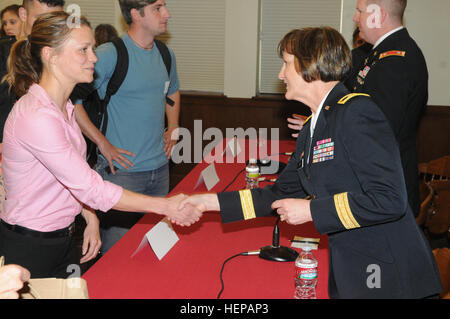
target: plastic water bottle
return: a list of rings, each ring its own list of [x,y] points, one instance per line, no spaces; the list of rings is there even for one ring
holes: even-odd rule
[[[318,262],[311,251],[311,248],[305,247],[302,251],[298,256],[295,262],[295,284],[296,288],[294,298],[297,299],[316,299],[316,288],[318,272],[317,273]]]
[[[260,174],[260,170],[256,159],[252,158],[251,160],[250,158],[246,169],[246,189],[253,189],[258,187]]]

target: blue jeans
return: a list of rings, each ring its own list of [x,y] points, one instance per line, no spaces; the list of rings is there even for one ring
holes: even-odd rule
[[[98,161],[95,168],[104,180],[111,182],[131,191],[147,195],[156,196],[167,196],[169,189],[169,165],[166,164],[159,168],[151,171],[137,172],[129,172],[124,169],[117,170],[115,175],[109,173],[104,169],[110,166],[103,158],[99,157]],[[99,214],[102,245],[101,250],[102,254],[106,253],[144,214],[143,213],[123,212],[111,210],[106,213]]]

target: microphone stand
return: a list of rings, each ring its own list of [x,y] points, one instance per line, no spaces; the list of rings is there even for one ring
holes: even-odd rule
[[[279,219],[280,221],[280,216],[278,216],[274,229],[273,234],[273,242],[272,246],[266,246],[261,248],[260,251],[259,257],[267,260],[283,262],[291,261],[295,261],[298,255],[298,252],[291,248],[279,245],[279,239],[280,235],[278,225]]]

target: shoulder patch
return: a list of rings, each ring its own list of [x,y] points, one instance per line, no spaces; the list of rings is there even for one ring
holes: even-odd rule
[[[345,96],[338,101],[338,104],[344,104],[348,102],[348,101],[354,97],[359,96],[365,96],[370,97],[370,95],[362,93],[352,93]]]
[[[388,51],[381,54],[380,54],[379,58],[380,60],[387,57],[392,56],[398,56],[405,57],[406,53],[405,51],[400,51],[394,50],[392,51]]]

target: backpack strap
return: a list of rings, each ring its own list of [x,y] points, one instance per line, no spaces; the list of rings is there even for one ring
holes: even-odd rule
[[[168,48],[162,41],[155,39],[154,41],[161,55],[167,71],[169,78],[170,78],[171,65],[172,59]],[[169,98],[167,94],[166,95],[166,102],[171,106],[172,106],[176,103],[171,99]]]
[[[108,83],[105,96],[103,100],[103,105],[104,109],[103,112],[104,116],[102,128],[101,132],[105,136],[108,120],[108,114],[106,110],[111,97],[113,95],[117,92],[124,80],[128,72],[129,58],[128,52],[125,45],[123,41],[120,37],[116,37],[112,42],[116,49],[117,53],[117,60],[116,64],[115,69]]]

